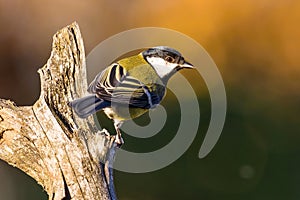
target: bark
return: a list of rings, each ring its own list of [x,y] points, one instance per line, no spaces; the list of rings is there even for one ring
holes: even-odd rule
[[[11,165],[20,169],[36,180],[45,190],[48,194],[50,199],[89,199],[99,199],[103,200],[116,199],[113,183],[111,167],[116,148],[115,140],[114,136],[107,136],[103,132],[98,130],[92,117],[85,119],[81,119],[76,116],[68,105],[69,102],[76,98],[86,95],[87,87],[85,55],[83,41],[77,23],[73,23],[54,34],[51,55],[46,65],[39,70],[41,82],[41,92],[40,97],[33,106],[19,107],[9,100],[0,99],[0,158]]]

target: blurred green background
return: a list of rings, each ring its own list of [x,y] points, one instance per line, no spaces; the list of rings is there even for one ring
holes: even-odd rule
[[[77,0],[51,1],[0,0],[0,97],[13,100],[19,105],[32,105],[39,96],[39,79],[36,70],[45,64],[50,54],[52,35],[59,29],[75,21],[79,23],[85,41],[86,55],[100,42],[112,35],[131,28],[150,26],[164,27],[176,30],[193,38],[205,48],[219,68],[225,84],[228,102],[228,108],[225,126],[220,139],[211,153],[203,159],[198,159],[197,155],[208,126],[210,115],[210,101],[207,89],[200,75],[189,72],[181,73],[191,81],[198,96],[201,119],[198,134],[192,145],[184,155],[170,166],[155,172],[140,174],[133,174],[115,171],[115,182],[119,200],[143,199],[147,200],[158,199],[252,200],[268,199],[277,200],[300,200],[300,156],[299,114],[300,108],[300,61],[299,57],[300,37],[300,1],[294,0],[231,0],[227,1],[213,0],[209,1],[201,0],[175,0],[157,1],[113,0],[81,1]],[[22,172],[0,161],[0,200],[24,200],[47,199],[47,196],[36,182]],[[180,115],[178,109],[170,109],[167,113],[173,116],[160,134],[145,140],[138,139],[125,135],[126,144],[123,148],[135,151],[146,151],[158,149],[173,139],[176,127],[171,124],[177,122]],[[168,93],[163,105],[176,105],[172,93]],[[142,125],[147,123],[149,118],[145,117],[136,121]]]

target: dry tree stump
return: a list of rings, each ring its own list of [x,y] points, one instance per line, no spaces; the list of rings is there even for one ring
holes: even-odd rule
[[[116,199],[113,183],[111,166],[116,148],[113,136],[107,136],[96,128],[93,117],[82,119],[78,118],[67,104],[74,99],[85,95],[87,90],[86,68],[84,47],[82,38],[77,23],[73,23],[54,34],[51,55],[46,65],[39,70],[41,82],[41,92],[40,97],[33,106],[25,106],[19,107],[9,100],[0,99],[0,158],[11,165],[20,169],[33,178],[43,187],[48,194],[49,198],[57,200],[65,199],[112,200]]]

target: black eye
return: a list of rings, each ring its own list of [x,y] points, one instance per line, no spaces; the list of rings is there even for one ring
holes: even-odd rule
[[[175,59],[174,58],[170,56],[166,56],[165,59],[167,62],[174,63],[175,61]]]

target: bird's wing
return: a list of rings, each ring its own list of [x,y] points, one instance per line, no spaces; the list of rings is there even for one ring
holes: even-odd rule
[[[158,104],[161,100],[163,96],[160,92],[155,91],[154,92],[152,88],[157,88],[164,89],[164,88],[157,84],[151,84],[154,87],[150,88],[142,83],[137,79],[129,75],[125,69],[121,65],[114,63],[106,69],[97,75],[93,82],[89,85],[88,92],[96,94],[100,98],[104,100],[122,104],[126,104],[134,107],[145,108],[150,108]]]

